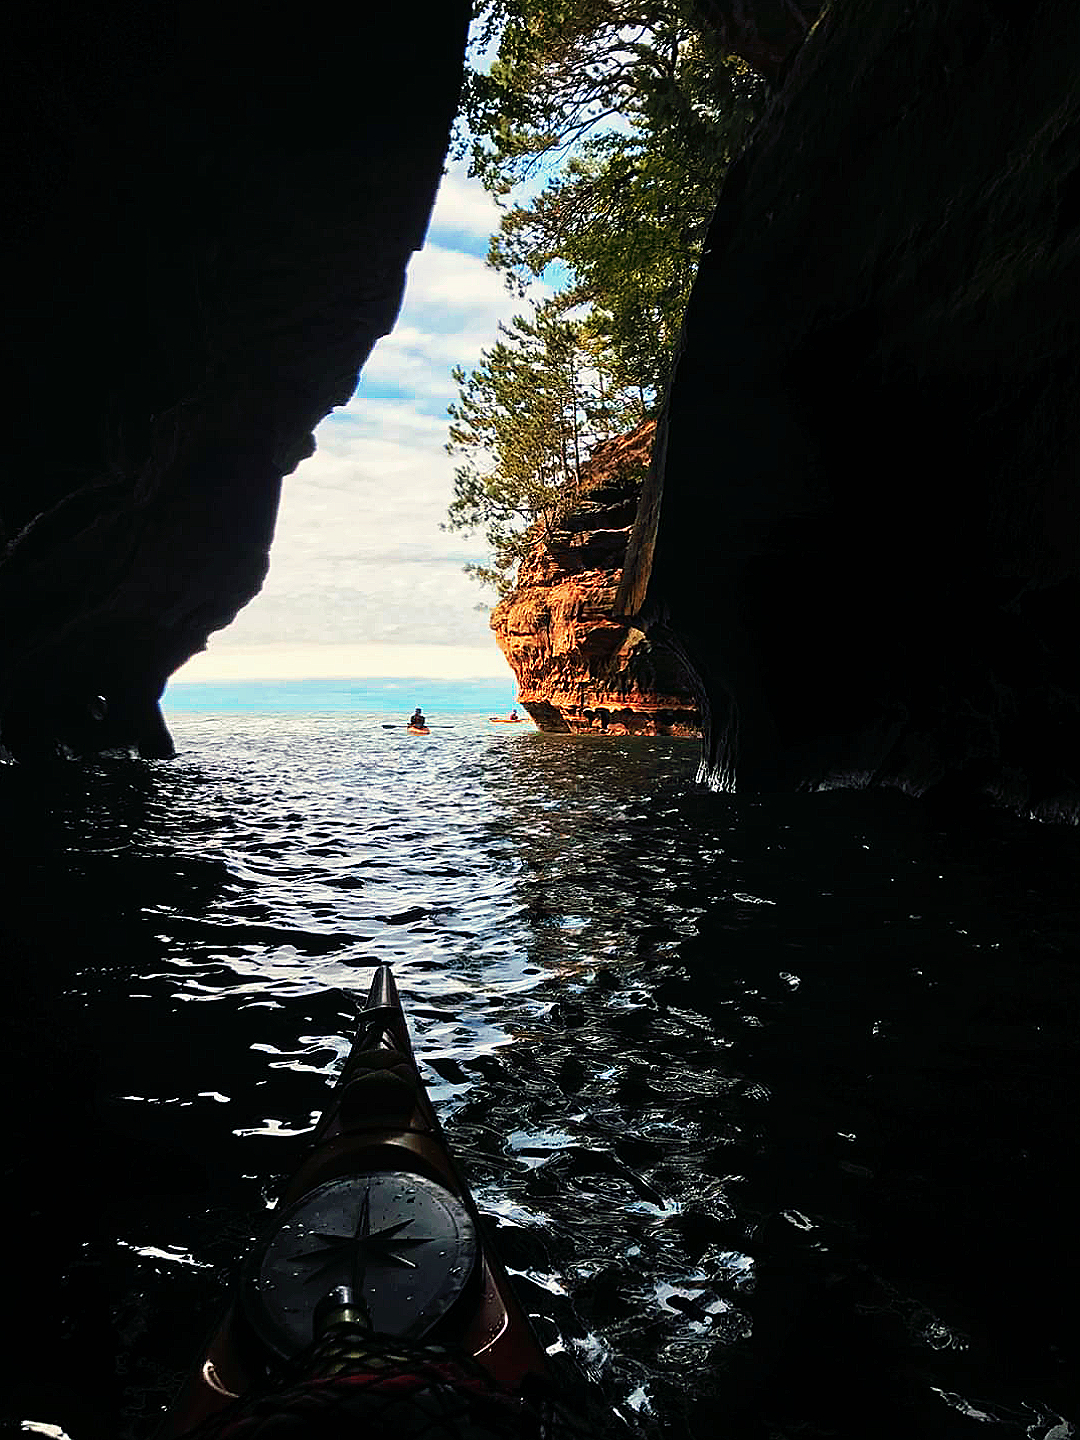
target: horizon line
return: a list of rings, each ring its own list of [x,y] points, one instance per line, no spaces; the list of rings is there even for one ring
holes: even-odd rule
[[[283,684],[318,683],[359,684],[377,682],[396,684],[414,683],[455,685],[478,684],[489,686],[500,686],[517,683],[513,674],[506,681],[501,677],[482,675],[452,677],[417,674],[402,675],[371,675],[237,676],[214,679],[170,678],[166,683],[166,689],[176,686],[214,686],[238,684]]]

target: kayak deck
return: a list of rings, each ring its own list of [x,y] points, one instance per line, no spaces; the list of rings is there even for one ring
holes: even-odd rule
[[[550,1380],[549,1364],[498,1260],[486,1242],[475,1204],[453,1158],[419,1074],[392,972],[383,964],[375,974],[353,1048],[314,1135],[311,1149],[288,1183],[263,1235],[245,1262],[232,1304],[170,1412],[159,1440],[176,1437],[265,1382],[267,1375],[305,1351],[319,1335],[316,1312],[342,1284],[347,1287],[372,1334],[422,1345],[448,1345],[471,1357],[500,1389],[512,1393]]]

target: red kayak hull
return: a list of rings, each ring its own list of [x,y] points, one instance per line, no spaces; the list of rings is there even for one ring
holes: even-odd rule
[[[483,1226],[466,1183],[454,1161],[418,1071],[393,977],[388,966],[378,967],[358,1036],[330,1103],[315,1132],[311,1150],[282,1192],[278,1213],[317,1188],[337,1178],[406,1171],[437,1181],[469,1211],[479,1234],[478,1274],[470,1283],[468,1293],[431,1332],[430,1341],[454,1345],[475,1359],[501,1388],[516,1393],[530,1380],[550,1380],[548,1361],[498,1259],[484,1239]],[[171,1408],[158,1440],[170,1440],[222,1410],[264,1380],[267,1364],[245,1321],[242,1304],[236,1299],[209,1340],[205,1352]],[[358,1056],[370,1056],[374,1046],[400,1059],[395,1071],[409,1075],[412,1091],[409,1114],[403,1115],[399,1099],[395,1114],[351,1114],[348,1096],[357,1079],[354,1062]]]

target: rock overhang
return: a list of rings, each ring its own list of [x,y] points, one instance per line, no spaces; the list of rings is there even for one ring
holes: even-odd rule
[[[1080,786],[1076,747],[1080,724],[1074,633],[1080,602],[1080,409],[1080,207],[1074,202],[1080,159],[1080,94],[1074,81],[1080,36],[1074,8],[1053,2],[1011,13],[983,3],[919,6],[857,0],[826,8],[721,194],[693,295],[620,595],[621,611],[680,647],[707,696],[707,755],[714,783],[753,789],[884,782],[915,792],[985,794],[1043,815],[1075,812]]]
[[[0,737],[9,751],[26,756],[115,745],[170,752],[156,703],[168,676],[257,593],[265,576],[282,478],[313,450],[313,426],[353,394],[360,365],[397,316],[408,258],[423,240],[445,157],[461,79],[469,6],[454,2],[413,13],[381,6],[332,23],[316,14],[283,18],[226,7],[127,4],[114,1],[70,10],[17,4],[8,14],[9,182],[16,290],[6,326],[12,353],[7,475],[0,500],[0,617]]]

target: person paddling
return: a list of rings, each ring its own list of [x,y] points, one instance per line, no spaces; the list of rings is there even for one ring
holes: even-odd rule
[[[422,711],[418,705],[407,723],[410,728],[426,728],[426,720]]]

